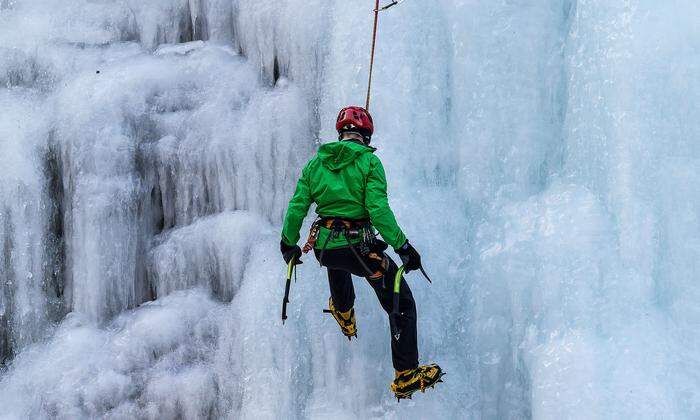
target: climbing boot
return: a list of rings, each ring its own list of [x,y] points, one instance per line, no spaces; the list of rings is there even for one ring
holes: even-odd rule
[[[354,308],[352,308],[346,312],[341,312],[335,309],[333,303],[332,298],[329,298],[329,309],[323,311],[326,313],[330,313],[332,315],[339,325],[343,334],[351,341],[351,337],[357,338],[356,324]]]
[[[425,392],[425,389],[434,387],[438,382],[443,382],[441,378],[445,374],[437,364],[432,364],[428,365],[422,365],[415,369],[411,369],[403,371],[396,371],[396,376],[391,385],[391,389],[399,401],[406,398],[410,399],[413,393],[417,391]]]

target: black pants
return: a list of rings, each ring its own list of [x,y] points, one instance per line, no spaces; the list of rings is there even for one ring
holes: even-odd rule
[[[357,256],[348,248],[326,249],[322,256],[321,264],[327,267],[331,295],[335,308],[344,313],[354,306],[355,294],[351,274],[361,277],[365,277],[375,292],[381,305],[387,314],[391,314],[393,302],[393,282],[398,269],[397,265],[387,256],[389,264],[384,278],[371,279],[367,271],[358,260]],[[397,325],[401,332],[399,340],[395,340],[390,334],[392,357],[394,369],[399,371],[416,368],[418,364],[417,333],[416,322],[417,318],[415,302],[407,282],[402,278],[401,283],[399,304],[400,308],[400,315],[397,321]],[[380,263],[367,257],[361,256],[366,266],[373,271],[379,268]],[[320,257],[320,250],[315,250],[316,259]]]

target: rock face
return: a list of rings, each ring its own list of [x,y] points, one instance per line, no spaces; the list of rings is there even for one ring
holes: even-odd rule
[[[0,418],[387,418],[696,418],[700,416],[699,368],[700,218],[699,28],[700,6],[691,0],[665,2],[582,0],[471,2],[454,0],[406,1],[382,14],[371,108],[377,129],[373,142],[385,164],[393,209],[412,243],[421,251],[434,286],[408,276],[418,303],[421,360],[439,362],[448,373],[445,383],[417,404],[390,405],[389,327],[368,286],[356,281],[359,340],[349,345],[319,310],[327,299],[325,273],[307,256],[293,287],[288,325],[279,323],[284,271],[277,249],[280,224],[298,173],[321,141],[334,141],[333,121],[340,106],[364,103],[373,5],[315,0],[74,0],[0,0]]]

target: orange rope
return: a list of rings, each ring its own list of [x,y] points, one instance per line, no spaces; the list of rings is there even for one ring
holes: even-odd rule
[[[376,3],[374,11],[374,23],[372,39],[371,54],[369,73],[369,76],[365,109],[369,112],[370,98],[372,79],[373,67],[375,52],[376,39],[378,23],[379,7],[379,0],[376,0]]]

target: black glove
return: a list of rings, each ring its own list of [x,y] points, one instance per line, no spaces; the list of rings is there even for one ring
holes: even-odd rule
[[[282,239],[280,242],[280,248],[282,255],[284,259],[287,264],[296,256],[295,265],[302,264],[302,262],[300,259],[302,252],[299,246],[295,245],[291,246],[286,244]]]
[[[404,245],[395,251],[400,257],[403,264],[405,268],[405,272],[407,273],[413,270],[420,269],[422,265],[420,255],[414,247],[413,247],[407,240]]]

